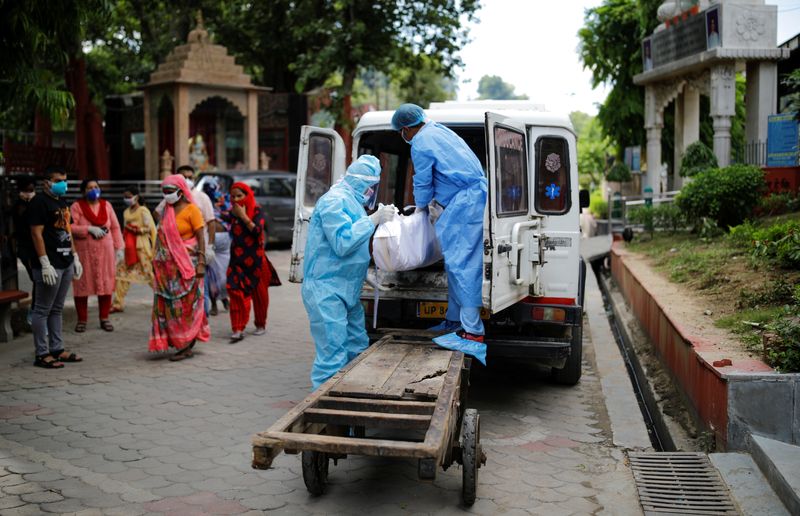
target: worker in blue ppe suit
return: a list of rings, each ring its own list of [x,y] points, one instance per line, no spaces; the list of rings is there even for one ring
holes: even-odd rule
[[[434,340],[438,343],[462,340],[483,343],[484,329],[480,316],[483,268],[483,226],[488,184],[480,162],[464,140],[447,127],[426,119],[423,109],[415,104],[402,104],[392,116],[392,127],[400,132],[404,140],[411,145],[411,156],[414,167],[413,181],[415,204],[418,210],[429,210],[443,252],[448,282],[448,307],[445,321],[431,330],[453,332]],[[434,220],[439,211],[438,219]]]
[[[302,299],[309,317],[311,333],[316,345],[316,355],[311,373],[312,387],[317,388],[369,346],[365,329],[364,311],[359,299],[370,261],[369,240],[378,225],[391,219],[395,212],[394,206],[381,206],[369,217],[364,207],[377,192],[381,169],[379,160],[373,156],[363,155],[348,168],[344,177],[317,201],[309,226],[305,253],[304,276],[302,287]]]

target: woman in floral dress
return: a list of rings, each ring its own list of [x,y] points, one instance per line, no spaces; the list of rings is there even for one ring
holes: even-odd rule
[[[169,359],[175,361],[191,358],[193,354],[192,349],[197,340],[204,342],[210,340],[210,331],[204,307],[204,279],[206,266],[205,253],[204,222],[201,212],[193,202],[193,197],[182,175],[170,175],[162,182],[162,192],[166,201],[163,215],[158,228],[153,266],[154,272],[154,299],[149,347],[150,352],[163,352],[172,347],[178,351]]]
[[[152,263],[156,238],[156,227],[149,210],[140,203],[139,190],[134,186],[126,190],[123,194],[123,200],[127,207],[123,214],[123,236],[125,244],[125,252],[124,259],[118,264],[116,284],[112,312],[123,312],[125,299],[131,283],[151,285],[153,281],[153,270]]]
[[[250,317],[251,301],[254,309],[255,329],[253,335],[263,335],[266,331],[267,314],[269,302],[268,288],[271,281],[271,272],[264,248],[265,242],[266,220],[255,199],[254,193],[248,185],[238,182],[231,185],[230,194],[232,203],[231,239],[231,254],[227,274],[227,285],[230,307],[230,315],[232,330],[231,343],[240,342],[244,337],[244,332]]]

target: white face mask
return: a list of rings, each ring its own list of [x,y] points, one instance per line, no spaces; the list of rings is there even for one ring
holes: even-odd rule
[[[126,206],[132,206],[136,200],[136,196],[129,198],[123,198],[123,202],[124,202]]]
[[[194,180],[190,179],[185,179],[187,186],[190,190],[194,188],[195,184]]]
[[[169,204],[174,204],[180,200],[180,191],[176,191],[169,194],[163,194],[165,201]]]

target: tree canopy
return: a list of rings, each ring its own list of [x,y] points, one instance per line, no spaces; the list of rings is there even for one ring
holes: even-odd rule
[[[483,100],[487,99],[496,100],[527,100],[528,96],[523,94],[519,95],[515,95],[515,87],[511,84],[504,81],[500,76],[492,75],[484,75],[479,82],[478,89],[479,99]]]

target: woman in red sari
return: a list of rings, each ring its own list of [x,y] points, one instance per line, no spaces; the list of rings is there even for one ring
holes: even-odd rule
[[[178,350],[169,360],[176,361],[193,357],[192,348],[197,340],[205,342],[210,339],[210,331],[204,308],[204,280],[206,264],[205,256],[204,221],[199,208],[193,204],[193,197],[182,175],[170,175],[162,183],[162,192],[166,201],[164,211],[158,227],[153,265],[154,269],[154,299],[149,347],[150,352],[162,352],[172,348]]]
[[[231,211],[232,219],[230,232],[231,238],[231,249],[229,265],[227,271],[227,287],[229,298],[229,308],[232,330],[231,343],[240,342],[244,337],[244,331],[249,320],[251,303],[253,304],[255,324],[254,335],[263,335],[266,331],[267,314],[269,302],[268,288],[271,281],[271,272],[264,248],[265,243],[266,220],[256,201],[252,189],[245,183],[237,182],[232,185],[230,191],[232,207]]]

